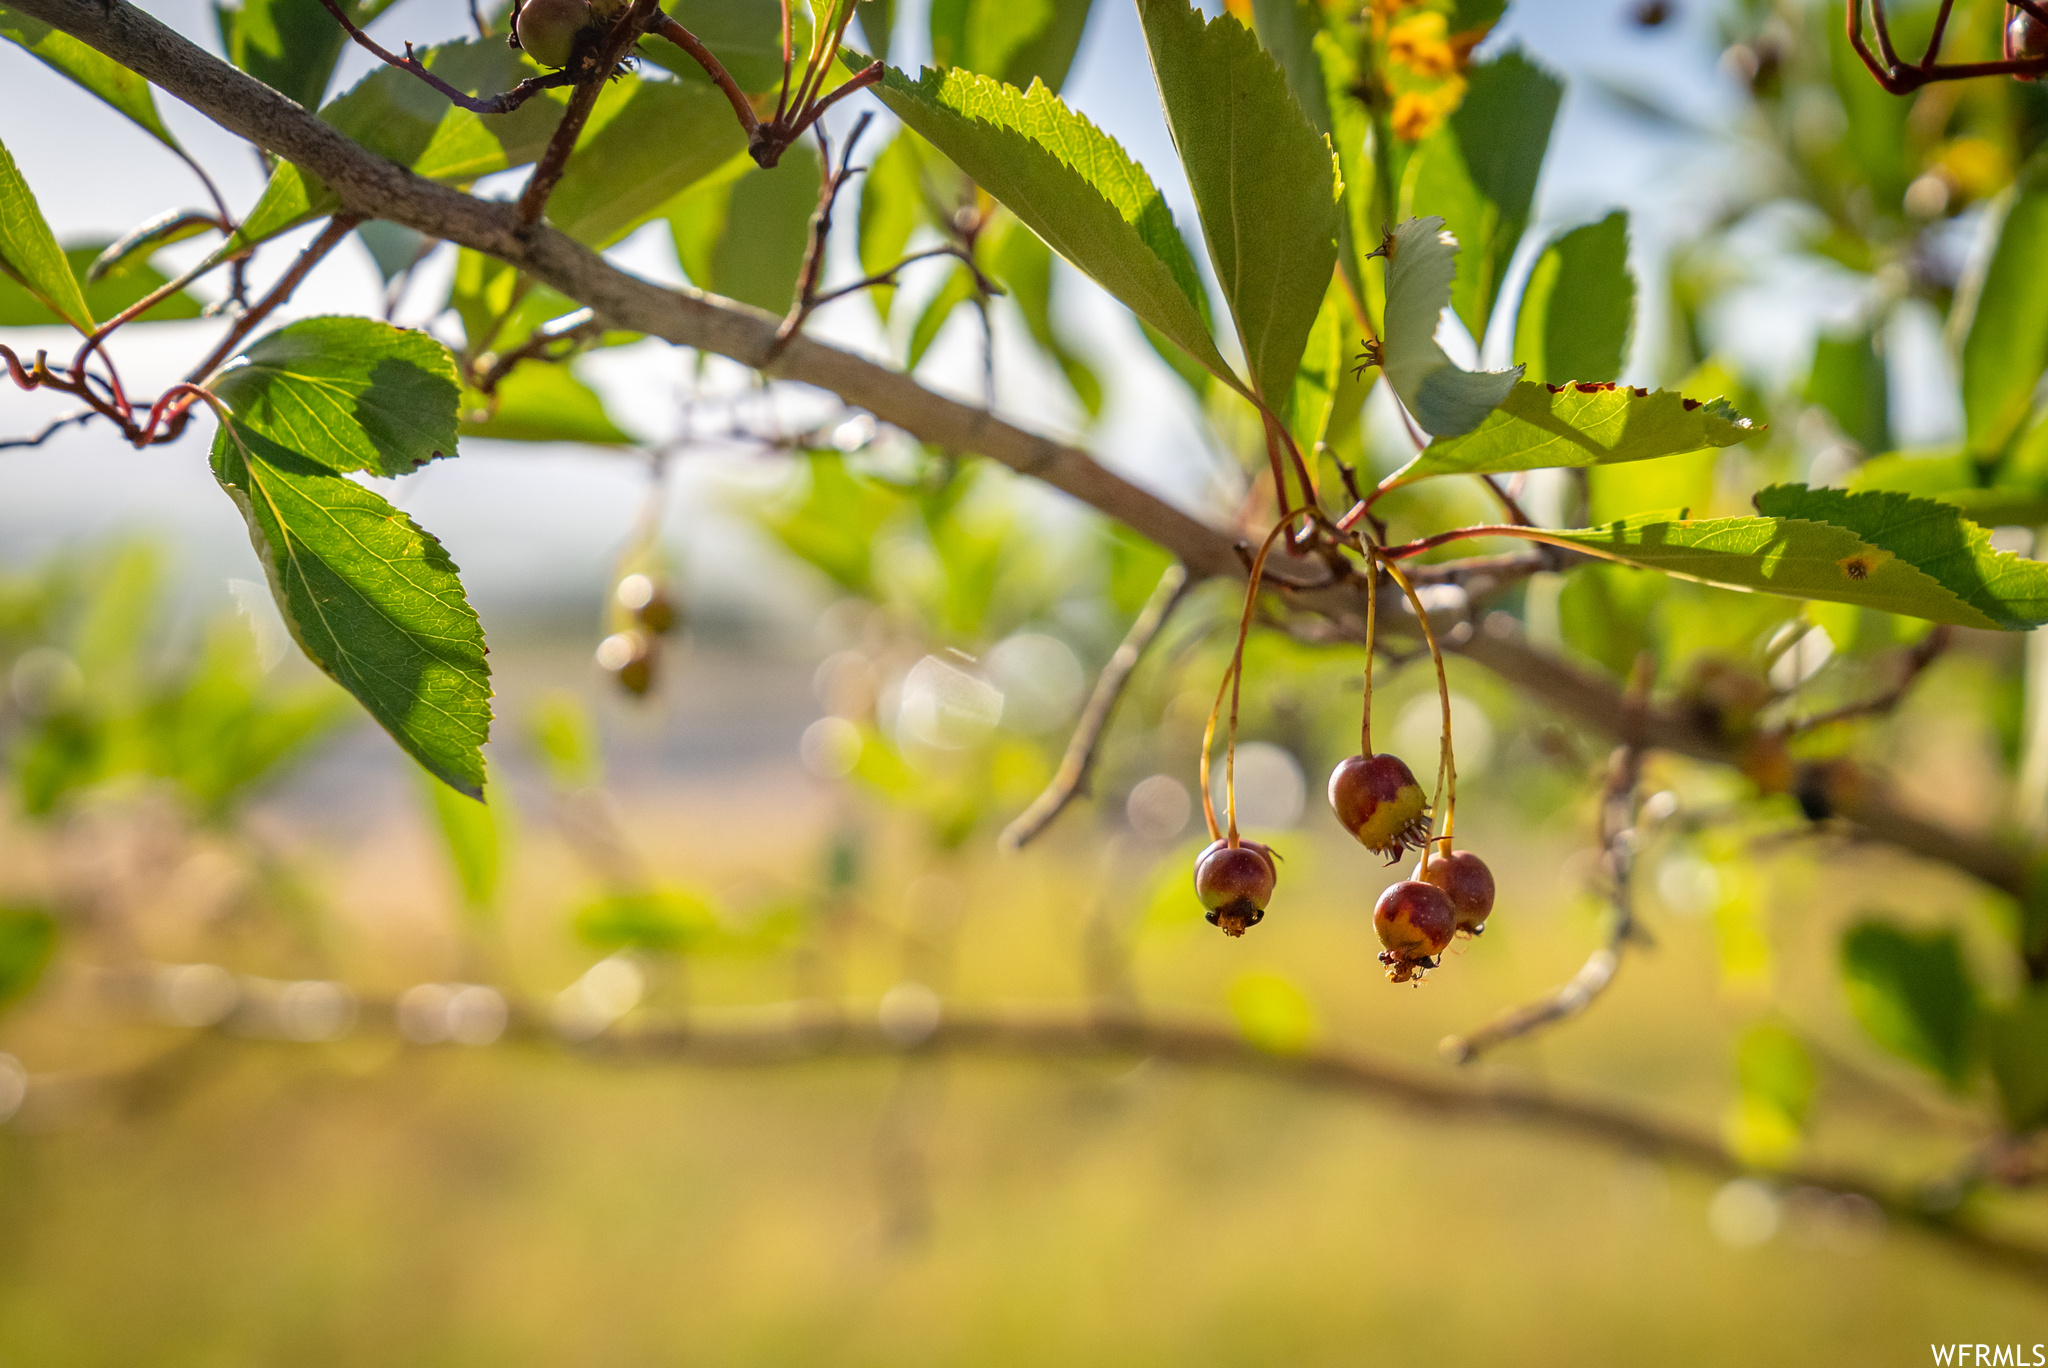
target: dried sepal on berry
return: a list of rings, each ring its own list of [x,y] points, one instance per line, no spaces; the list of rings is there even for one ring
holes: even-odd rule
[[[1430,836],[1429,803],[1408,765],[1389,753],[1370,756],[1350,756],[1332,770],[1329,782],[1329,800],[1342,826],[1370,850],[1396,861],[1405,849],[1421,849]]]
[[[1232,937],[1242,936],[1247,929],[1261,921],[1278,879],[1275,860],[1269,846],[1241,839],[1235,846],[1220,838],[1202,851],[1196,860],[1195,887],[1207,914],[1206,919]]]
[[[1429,969],[1435,968],[1457,929],[1457,916],[1447,895],[1434,884],[1406,879],[1390,886],[1380,896],[1374,911],[1374,925],[1384,949],[1379,959],[1388,968],[1388,978],[1397,984],[1419,978]]]

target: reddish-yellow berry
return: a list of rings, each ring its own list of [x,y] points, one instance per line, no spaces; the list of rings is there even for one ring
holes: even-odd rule
[[[1195,870],[1195,888],[1207,912],[1207,920],[1234,938],[1261,920],[1276,885],[1277,874],[1271,849],[1261,844],[1242,840],[1235,847],[1220,839],[1206,848],[1198,857]]]
[[[1430,856],[1426,869],[1419,867],[1413,877],[1437,887],[1448,897],[1455,912],[1457,930],[1476,936],[1482,932],[1495,900],[1495,879],[1481,858],[1469,851],[1454,851],[1447,854]]]
[[[1406,848],[1420,848],[1429,836],[1428,802],[1408,765],[1391,754],[1381,753],[1371,757],[1349,756],[1334,768],[1329,779],[1329,799],[1341,824],[1368,848],[1395,861]]]
[[[2009,10],[2009,19],[2004,31],[2004,56],[2009,60],[2033,59],[2048,56],[2048,26],[2027,11],[2015,8]],[[2038,75],[2018,77],[2024,80],[2037,80],[2042,79]]]
[[[1447,895],[1433,884],[1407,879],[1391,886],[1381,894],[1374,911],[1375,928],[1385,949],[1379,958],[1388,968],[1388,977],[1396,983],[1407,982],[1433,967],[1457,930],[1457,916]]]

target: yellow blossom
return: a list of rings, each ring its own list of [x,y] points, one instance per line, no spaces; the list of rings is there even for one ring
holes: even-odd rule
[[[1397,97],[1391,115],[1391,126],[1398,137],[1410,142],[1418,142],[1432,133],[1441,126],[1444,116],[1436,101],[1426,95],[1407,93]]]
[[[1451,74],[1457,67],[1457,56],[1448,38],[1446,19],[1439,13],[1425,12],[1403,20],[1392,28],[1387,40],[1387,51],[1390,62],[1403,66],[1420,76],[1437,77]]]

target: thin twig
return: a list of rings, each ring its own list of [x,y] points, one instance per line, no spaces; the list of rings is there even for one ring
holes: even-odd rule
[[[830,140],[821,126],[817,132],[823,177],[817,203],[809,222],[808,239],[794,298],[770,348],[767,360],[773,360],[796,334],[812,310],[817,307],[817,287],[823,268],[837,198],[856,172],[851,164],[857,145],[872,121],[872,114],[864,112],[849,134],[837,169],[833,166]]]
[[[1468,1064],[1498,1046],[1581,1014],[1610,986],[1629,941],[1638,935],[1631,884],[1638,839],[1635,828],[1636,799],[1643,751],[1626,743],[1615,751],[1601,805],[1602,863],[1612,915],[1608,939],[1568,982],[1538,1000],[1515,1007],[1467,1035],[1446,1037],[1439,1049],[1453,1063]]]
[[[519,221],[529,225],[540,221],[549,198],[562,177],[584,127],[604,87],[648,25],[652,15],[658,11],[658,0],[635,0],[593,54],[588,54],[577,68],[575,88],[555,132],[516,204]]]
[[[361,220],[346,214],[336,214],[261,301],[241,315],[213,351],[186,376],[187,384],[204,384],[247,336],[290,297],[319,263],[354,230]]]
[[[54,419],[33,437],[0,439],[0,450],[33,448],[41,445],[63,428],[73,425],[81,425],[100,415],[97,410],[88,408]]]
[[[1043,792],[1002,832],[998,842],[1004,850],[1017,851],[1041,834],[1077,796],[1086,791],[1102,737],[1127,684],[1144,653],[1185,596],[1191,583],[1186,566],[1176,563],[1168,567],[1115,652],[1101,672],[1054,777]]]
[[[699,63],[726,96],[747,135],[751,144],[760,123],[746,94],[715,55],[689,30],[668,14],[658,11],[650,22],[648,33],[662,37],[679,47]]]
[[[505,93],[487,97],[471,96],[433,73],[412,52],[409,43],[405,57],[397,56],[371,38],[354,23],[336,0],[321,0],[322,4],[355,42],[389,65],[408,72],[424,82],[461,108],[481,114],[502,114],[511,112],[542,91],[572,84],[577,77],[567,70],[525,79]]]

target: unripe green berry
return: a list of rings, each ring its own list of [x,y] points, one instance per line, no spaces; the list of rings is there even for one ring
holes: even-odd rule
[[[543,67],[562,68],[570,64],[578,35],[592,22],[591,10],[584,0],[524,0],[515,23],[515,32],[520,48]]]

